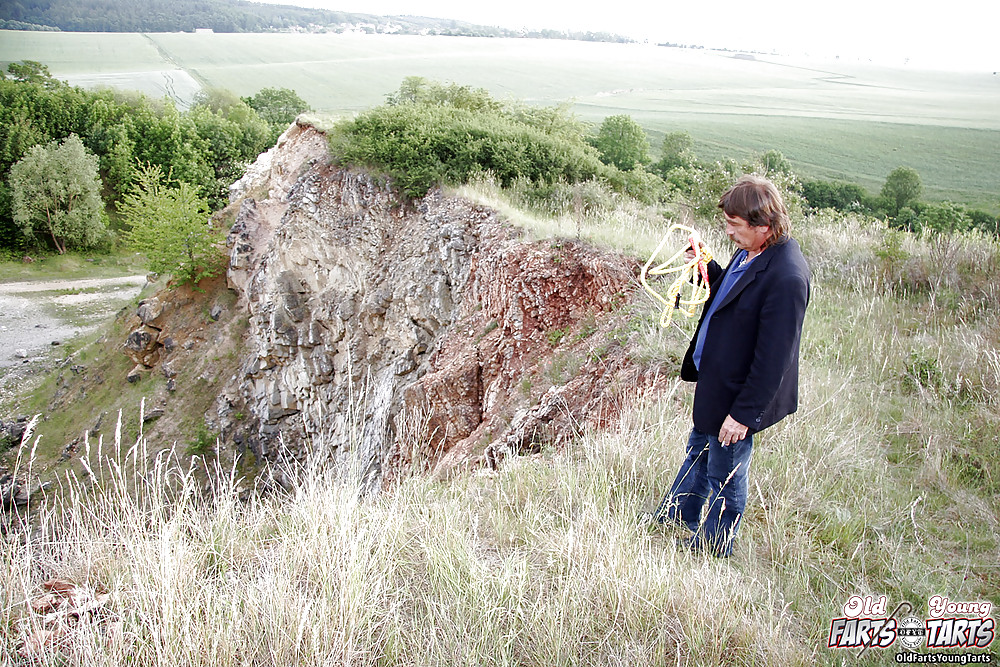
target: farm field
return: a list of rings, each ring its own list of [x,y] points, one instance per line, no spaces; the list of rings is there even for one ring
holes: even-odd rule
[[[782,152],[802,177],[849,180],[876,192],[891,169],[904,164],[920,172],[928,199],[949,199],[1000,212],[1000,173],[994,158],[1000,151],[1000,75],[921,70],[845,61],[809,61],[775,56],[634,45],[538,40],[375,35],[263,34],[144,34],[36,33],[0,31],[0,64],[25,59],[43,61],[57,77],[82,86],[106,85],[140,90],[154,96],[170,95],[183,107],[190,104],[200,86],[215,86],[248,96],[265,87],[291,87],[321,113],[351,114],[378,104],[409,75],[487,88],[495,95],[540,104],[570,102],[580,118],[597,124],[608,115],[629,114],[648,131],[655,154],[665,132],[684,130],[694,136],[696,153],[703,158],[744,157],[774,148]]]

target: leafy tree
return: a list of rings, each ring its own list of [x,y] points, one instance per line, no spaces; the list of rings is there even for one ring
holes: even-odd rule
[[[873,207],[870,196],[864,188],[856,184],[828,181],[807,181],[802,183],[802,193],[811,208],[816,209],[831,208],[843,211],[871,211]]]
[[[487,90],[482,88],[474,88],[453,83],[441,83],[417,76],[410,76],[403,79],[398,91],[387,95],[387,105],[392,106],[411,104],[420,104],[441,106],[476,111],[501,112],[505,109],[503,104],[493,99]]]
[[[881,190],[882,197],[886,199],[894,216],[902,208],[917,202],[923,191],[920,175],[912,168],[901,166],[890,172]]]
[[[412,77],[404,81],[399,93],[391,96],[390,103],[370,110],[351,120],[339,123],[330,134],[331,155],[342,163],[376,169],[389,175],[407,197],[423,196],[433,185],[465,183],[472,175],[488,172],[505,188],[518,179],[551,184],[560,180],[573,183],[597,177],[606,180],[611,169],[601,163],[595,150],[585,142],[582,135],[573,136],[573,121],[558,111],[532,113],[521,107],[508,107],[489,98],[486,92],[452,84],[443,85]]]
[[[919,228],[919,214],[912,208],[908,206],[904,206],[896,214],[893,224],[897,229],[904,229],[910,231]]]
[[[268,147],[271,139],[271,128],[242,100],[227,91],[213,91],[189,112],[188,117],[193,123],[196,137],[199,143],[196,149],[214,171],[215,183],[208,189],[212,204],[222,207],[228,198],[228,186],[244,174],[246,166]]]
[[[996,235],[1000,234],[1000,219],[984,211],[977,209],[972,209],[968,211],[972,227]]]
[[[60,254],[64,254],[69,246],[88,248],[97,245],[105,236],[106,224],[102,216],[103,207],[97,157],[88,151],[77,135],[71,135],[61,143],[55,141],[34,147],[10,169],[10,185],[12,192],[12,210],[14,220],[26,237],[32,238],[39,234],[47,234]]]
[[[210,224],[208,204],[189,183],[181,181],[169,184],[158,166],[149,164],[138,167],[134,187],[118,206],[119,213],[130,228],[126,234],[127,243],[146,256],[150,270],[160,273],[170,273],[181,282],[199,282],[202,278],[214,276],[223,268],[217,246],[221,239],[221,234],[213,230]]]
[[[242,98],[245,103],[254,110],[272,129],[272,143],[291,125],[299,114],[312,110],[308,103],[303,100],[295,91],[287,88],[264,88],[253,96]]]
[[[788,175],[792,173],[791,165],[781,152],[773,149],[764,153],[761,158],[761,162],[765,169],[768,175],[780,173]]]
[[[661,151],[661,160],[653,167],[654,171],[665,177],[672,169],[680,167],[688,167],[693,166],[696,160],[693,150],[694,140],[688,132],[679,131],[667,133],[663,140]]]
[[[918,216],[916,222],[919,229],[927,229],[939,232],[947,232],[964,231],[972,227],[972,221],[965,208],[949,201],[938,204],[930,204],[923,207]]]
[[[52,76],[47,66],[39,62],[30,60],[23,60],[19,62],[13,62],[8,65],[7,70],[13,80],[17,81],[40,84],[50,89],[57,88],[63,84]]]
[[[204,107],[209,109],[214,112],[227,112],[231,107],[245,103],[246,102],[232,92],[227,89],[212,87],[208,87],[201,90],[195,95],[194,102],[194,107]]]
[[[606,117],[591,143],[600,153],[601,161],[608,165],[612,165],[623,171],[630,171],[636,167],[641,166],[650,162],[649,149],[649,141],[643,129],[629,116],[625,114]]]

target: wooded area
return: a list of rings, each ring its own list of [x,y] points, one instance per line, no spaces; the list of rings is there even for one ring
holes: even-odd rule
[[[922,202],[923,184],[917,171],[903,166],[890,172],[880,192],[873,195],[855,184],[825,181],[801,182],[781,152],[772,149],[749,160],[700,160],[686,131],[667,134],[655,162],[645,130],[627,114],[610,115],[596,128],[577,119],[566,106],[538,107],[514,101],[500,102],[484,90],[409,76],[384,104],[337,124],[329,133],[332,160],[386,174],[406,197],[420,197],[435,185],[460,185],[475,178],[490,177],[519,197],[522,205],[552,215],[573,208],[591,209],[621,195],[655,206],[682,205],[710,218],[723,189],[742,173],[762,173],[779,183],[800,206],[862,213],[884,219],[899,229],[946,231],[977,229],[997,235],[998,221],[993,215],[950,202]],[[109,90],[87,91],[56,80],[42,63],[24,61],[10,64],[0,83],[0,248],[17,254],[31,248],[112,248],[121,233],[134,244],[141,216],[121,214],[128,201],[144,200],[143,210],[187,202],[182,212],[159,217],[178,220],[176,233],[189,248],[191,220],[228,203],[228,188],[308,105],[289,89],[264,89],[244,99],[222,90],[203,91],[191,110],[180,112],[169,99],[152,100],[140,94]],[[177,265],[196,265],[184,272],[196,276],[201,269],[191,257],[175,259]],[[55,162],[64,165],[57,178],[46,176]],[[146,236],[163,238],[175,232],[163,229]],[[146,243],[146,253],[160,245]],[[56,159],[64,152],[74,159]]]
[[[268,32],[285,31],[338,32],[351,29],[375,33],[418,34],[493,37],[524,37],[613,42],[630,42],[629,38],[605,32],[571,32],[548,30],[525,32],[494,26],[482,26],[449,19],[411,16],[385,16],[230,0],[14,0],[0,5],[0,29],[17,30],[53,30],[92,32],[190,32],[200,29],[209,29],[218,32]]]
[[[144,165],[156,166],[167,182],[189,185],[214,210],[228,202],[228,186],[241,176],[247,164],[269,147],[307,105],[292,90],[267,88],[244,100],[224,91],[206,91],[191,110],[180,113],[169,100],[152,100],[140,94],[110,90],[90,91],[70,86],[53,78],[43,64],[29,61],[11,64],[0,80],[0,249],[21,251],[38,244],[47,245],[45,231],[57,250],[65,250],[63,235],[52,232],[49,224],[28,223],[38,216],[25,209],[33,199],[18,192],[49,180],[41,166],[53,162],[50,154],[63,149],[72,138],[86,154],[62,165],[68,180],[98,181],[104,204],[89,217],[94,225],[103,224],[105,205],[111,213],[133,187]],[[114,241],[107,234],[69,235],[68,241],[80,240],[76,247],[90,248]],[[65,212],[80,201],[72,191],[53,205]],[[18,170],[13,169],[30,155],[35,166]]]

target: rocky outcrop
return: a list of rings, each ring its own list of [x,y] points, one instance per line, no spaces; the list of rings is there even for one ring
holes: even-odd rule
[[[569,240],[528,241],[493,210],[435,190],[421,200],[403,203],[385,181],[329,163],[324,135],[313,127],[294,125],[231,192],[238,214],[229,236],[230,262],[228,281],[249,321],[241,365],[222,390],[211,419],[227,441],[253,451],[259,459],[303,462],[320,454],[357,473],[369,487],[387,483],[414,468],[444,475],[461,467],[499,463],[504,457],[556,445],[588,426],[605,426],[635,394],[658,384],[658,363],[639,363],[627,344],[633,319],[629,307],[637,286],[635,260]],[[170,306],[150,298],[140,306],[140,323],[125,345],[137,365],[155,365],[165,338],[181,338],[169,326]]]

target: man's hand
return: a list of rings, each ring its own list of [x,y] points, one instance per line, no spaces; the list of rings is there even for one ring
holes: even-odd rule
[[[731,415],[727,415],[721,428],[719,435],[719,442],[724,447],[728,446],[745,438],[748,432],[748,428],[734,419]]]

